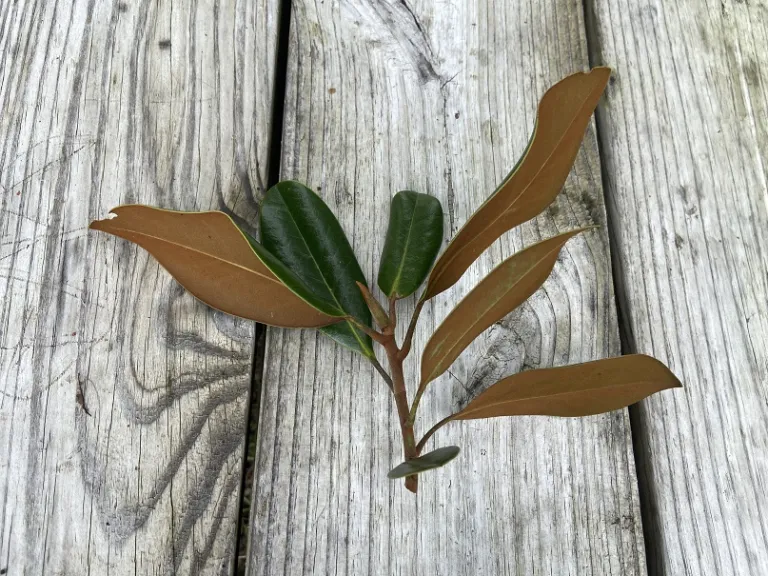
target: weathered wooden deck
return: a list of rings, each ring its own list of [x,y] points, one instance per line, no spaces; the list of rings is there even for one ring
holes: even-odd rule
[[[202,2],[0,0],[0,575],[232,574],[245,568],[251,576],[337,574],[467,575],[484,574],[759,576],[768,574],[768,8],[767,0],[441,0],[216,0]],[[446,209],[446,234],[452,234],[503,178],[525,147],[540,94],[559,78],[590,65],[609,64],[616,71],[561,196],[546,213],[507,235],[476,263],[460,283],[427,308],[415,346],[496,261],[541,237],[594,222],[602,228],[570,243],[545,288],[473,346],[425,396],[425,420],[441,415],[494,378],[524,368],[568,364],[637,350],[667,362],[687,388],[658,395],[629,410],[580,420],[526,418],[462,423],[441,429],[438,441],[463,446],[459,460],[424,477],[418,498],[385,477],[401,456],[393,406],[366,362],[313,333],[268,330],[263,340],[253,325],[210,310],[186,293],[144,251],[112,237],[86,232],[87,223],[120,203],[138,202],[185,210],[222,209],[253,223],[260,195],[280,176],[305,181],[335,209],[369,278],[375,277],[391,194],[406,187],[437,195]],[[247,444],[256,449],[246,557],[238,557]]]

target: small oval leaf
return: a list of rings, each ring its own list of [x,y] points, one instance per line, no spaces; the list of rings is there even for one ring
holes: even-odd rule
[[[145,249],[181,284],[196,297],[208,305],[224,312],[273,326],[290,327],[320,327],[339,321],[320,312],[296,295],[268,269],[253,250],[249,240],[228,216],[221,212],[205,212],[193,213],[173,211],[138,205],[125,205],[110,211],[117,217],[92,222],[90,228],[106,232],[133,242]]]
[[[430,195],[409,191],[400,191],[394,197],[391,203],[390,218],[378,276],[378,286],[389,297],[403,298],[415,292],[427,276],[441,246],[443,238],[443,214],[441,205],[438,199]]]
[[[429,277],[423,300],[429,299],[454,285],[478,256],[506,231],[536,216],[553,201],[561,189],[574,162],[590,118],[610,77],[610,68],[598,67],[587,73],[578,73],[567,77],[550,88],[541,99],[533,135],[523,157],[495,192],[469,219],[453,239],[438,260]]]
[[[503,379],[485,390],[451,419],[457,420],[478,419],[503,416],[524,415],[542,415],[571,417],[592,415],[623,408],[635,403],[652,394],[666,389],[682,387],[681,383],[665,365],[654,358],[644,355],[628,355],[568,366],[527,371]]]
[[[283,181],[271,188],[266,194],[261,206],[261,238],[263,246],[271,253],[311,291],[321,300],[331,302],[347,315],[353,317],[366,326],[371,326],[371,314],[358,287],[357,282],[367,285],[357,260],[340,224],[330,209],[321,198],[304,185],[291,181]],[[323,328],[323,332],[342,344],[367,356],[373,356],[372,340],[351,322],[342,322]],[[277,276],[281,278],[281,270],[272,269]]]
[[[537,243],[517,253],[500,264],[465,297],[444,320],[429,340],[423,352],[421,366],[421,388],[445,372],[467,346],[485,330],[508,314],[533,294],[544,282],[551,272],[561,248],[567,241],[582,230],[574,230]]]
[[[392,479],[396,479],[421,473],[422,472],[440,467],[451,461],[459,454],[460,450],[458,446],[449,446],[434,450],[417,458],[406,461],[398,465],[388,473],[388,478]]]

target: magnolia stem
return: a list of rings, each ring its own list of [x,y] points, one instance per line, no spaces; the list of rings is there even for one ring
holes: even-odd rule
[[[353,323],[374,340],[383,346],[386,352],[390,367],[391,376],[386,372],[376,358],[370,358],[371,362],[393,392],[402,436],[405,461],[411,460],[418,457],[419,452],[416,445],[414,430],[414,421],[408,401],[403,368],[404,360],[410,350],[413,335],[418,316],[423,306],[423,300],[418,303],[407,332],[403,348],[398,348],[395,336],[395,329],[397,325],[396,303],[398,297],[392,296],[389,300],[389,322],[379,332],[363,324],[351,317],[345,318]],[[405,487],[416,494],[418,487],[418,478],[416,474],[405,477]]]
[[[403,442],[405,460],[410,460],[418,456],[415,439],[413,424],[410,420],[410,412],[408,403],[403,370],[403,362],[398,356],[398,349],[394,337],[385,345],[391,369],[395,401],[397,407]],[[418,480],[416,475],[406,477],[405,483],[406,488],[415,493],[417,492]]]
[[[389,300],[389,315],[390,323],[384,331],[386,340],[382,344],[386,351],[392,374],[393,389],[403,442],[404,450],[404,456],[406,461],[417,457],[415,437],[413,423],[410,419],[410,408],[408,403],[403,366],[404,357],[397,345],[395,334],[395,329],[397,325],[396,305],[397,299],[394,295]],[[418,487],[418,479],[416,475],[406,476],[405,483],[406,488],[416,494]]]

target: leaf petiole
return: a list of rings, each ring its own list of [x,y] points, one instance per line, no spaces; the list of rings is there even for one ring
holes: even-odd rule
[[[406,358],[410,352],[412,344],[412,341],[416,326],[421,312],[426,301],[422,294],[422,298],[418,301],[405,336],[402,347],[400,350],[398,355],[401,360]]]
[[[416,447],[416,453],[420,454],[424,448],[427,442],[436,431],[443,426],[449,422],[454,418],[455,414],[453,414],[443,419],[433,426],[422,438],[418,443]]]
[[[367,335],[380,344],[385,345],[389,341],[390,337],[364,324],[357,319],[352,316],[345,316],[343,320],[349,321]]]
[[[393,383],[391,378],[379,362],[376,357],[368,357],[369,360],[374,367],[379,373],[382,377],[389,388],[393,393],[395,392]]]

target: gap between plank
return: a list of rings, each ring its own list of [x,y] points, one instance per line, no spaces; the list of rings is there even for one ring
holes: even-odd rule
[[[598,106],[595,112],[596,133],[604,200],[606,209],[609,244],[614,291],[620,335],[621,355],[636,353],[637,348],[629,321],[627,293],[624,283],[625,277],[619,254],[620,244],[618,233],[615,229],[617,210],[614,200],[608,189],[608,171],[604,156],[603,119],[601,105]],[[628,407],[633,453],[635,461],[644,545],[648,576],[656,576],[653,561],[658,543],[654,539],[654,534],[660,533],[652,510],[654,499],[647,469],[646,462],[642,449],[642,439],[646,432],[640,413],[642,409],[638,403]],[[604,62],[598,35],[594,0],[582,0],[589,62],[590,67],[612,64]],[[613,76],[609,82],[609,91],[613,80]]]
[[[251,382],[246,421],[242,479],[238,512],[238,531],[235,544],[236,558],[235,575],[243,576],[247,573],[248,550],[250,538],[250,522],[257,443],[266,337],[266,326],[257,323],[255,327]],[[277,47],[270,137],[269,142],[267,188],[271,188],[279,181],[287,73],[287,67],[291,12],[291,0],[281,0],[279,3]]]

